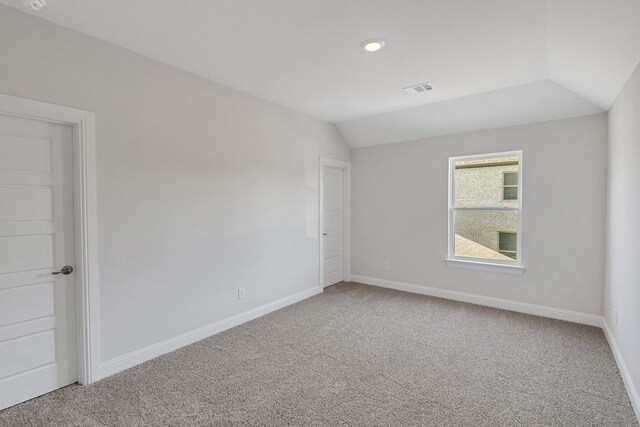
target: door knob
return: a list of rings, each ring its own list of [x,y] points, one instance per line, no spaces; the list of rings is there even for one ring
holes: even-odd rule
[[[329,234],[327,233],[323,233],[323,236],[327,236]]]
[[[67,265],[63,267],[62,267],[60,271],[50,273],[53,275],[57,275],[60,274],[64,275],[68,275],[72,273],[74,269],[71,266]]]

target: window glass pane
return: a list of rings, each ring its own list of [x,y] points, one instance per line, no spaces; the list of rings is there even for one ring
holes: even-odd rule
[[[504,185],[518,185],[518,173],[514,173],[508,172],[510,173],[504,173]]]
[[[507,200],[517,200],[518,196],[518,187],[505,187],[504,190],[504,199]]]
[[[504,261],[516,259],[516,237],[518,221],[517,211],[488,211],[464,210],[454,212],[455,256],[461,256]],[[501,250],[511,251],[511,247],[513,253],[500,253]],[[501,235],[505,236],[502,242]]]
[[[496,157],[487,159],[467,160],[456,160],[454,166],[454,193],[453,198],[455,207],[517,207],[517,190],[509,190],[509,197],[505,197],[505,180],[513,180],[515,175],[515,184],[517,184],[517,175],[519,171],[519,157]],[[512,175],[508,179],[507,175]]]
[[[517,253],[517,234],[508,232],[501,232],[499,235],[499,244],[500,252],[505,255],[514,259],[516,259]]]
[[[499,249],[506,251],[516,251],[516,241],[517,243],[516,233],[507,233],[501,232],[499,235]]]

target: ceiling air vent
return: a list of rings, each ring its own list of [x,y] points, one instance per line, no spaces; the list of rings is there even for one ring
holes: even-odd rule
[[[407,87],[403,88],[403,89],[406,93],[413,94],[423,93],[432,90],[433,88],[431,84],[427,82]]]
[[[25,7],[34,11],[39,11],[44,7],[45,7],[47,3],[46,0],[23,0],[23,3]]]

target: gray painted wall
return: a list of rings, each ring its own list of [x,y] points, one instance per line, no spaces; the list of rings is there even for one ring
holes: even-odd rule
[[[601,114],[591,116],[357,149],[352,152],[352,274],[433,287],[600,315],[603,309],[606,176],[607,116]],[[498,152],[523,149],[523,223],[521,252],[526,270],[522,276],[452,268],[446,265],[447,241],[448,157]],[[385,261],[391,262],[391,271],[383,271]]]
[[[640,394],[640,196],[639,188],[640,180],[640,65],[633,74],[609,112],[608,195],[607,236],[607,269],[605,293],[605,317],[614,335],[636,388],[636,394]],[[616,321],[615,309],[618,313]]]
[[[350,150],[333,126],[254,97],[4,6],[0,6],[0,92],[96,112],[102,360],[110,359],[318,285],[318,155],[349,161]],[[237,301],[238,286],[246,286],[247,298]]]

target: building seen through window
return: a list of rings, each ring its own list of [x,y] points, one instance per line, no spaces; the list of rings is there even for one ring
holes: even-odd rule
[[[453,252],[449,255],[455,257],[482,259],[507,263],[518,261],[518,226],[521,213],[520,187],[521,183],[520,171],[521,161],[521,152],[514,152],[484,156],[451,158],[450,231],[450,247]]]

